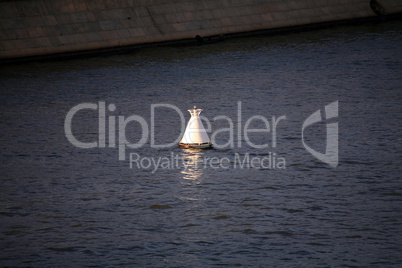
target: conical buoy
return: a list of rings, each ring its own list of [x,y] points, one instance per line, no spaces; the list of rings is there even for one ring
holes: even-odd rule
[[[208,148],[212,147],[212,144],[205,129],[201,120],[199,116],[203,109],[198,109],[195,105],[193,109],[189,110],[191,117],[188,123],[184,134],[181,140],[178,145],[182,148]]]

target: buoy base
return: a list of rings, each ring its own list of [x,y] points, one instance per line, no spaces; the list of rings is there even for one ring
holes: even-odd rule
[[[206,142],[208,143],[190,143],[192,144],[186,143],[178,143],[179,147],[184,148],[190,148],[205,149],[210,148],[212,147],[212,143],[210,142]]]

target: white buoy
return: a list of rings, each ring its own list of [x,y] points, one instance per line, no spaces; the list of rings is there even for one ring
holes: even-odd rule
[[[178,145],[183,148],[208,148],[212,147],[212,144],[205,129],[201,120],[199,116],[203,109],[197,109],[195,105],[193,109],[189,110],[191,117],[188,123],[184,134],[181,140]]]

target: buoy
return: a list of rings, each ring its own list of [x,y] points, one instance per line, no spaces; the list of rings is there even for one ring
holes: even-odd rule
[[[205,129],[201,120],[199,116],[203,109],[198,109],[195,105],[193,109],[189,110],[191,117],[188,123],[184,134],[181,140],[178,144],[181,148],[208,148],[212,147],[212,144]]]

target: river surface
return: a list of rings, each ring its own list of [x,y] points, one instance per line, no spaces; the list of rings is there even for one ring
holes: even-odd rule
[[[125,54],[47,62],[34,62],[0,66],[0,140],[1,144],[0,217],[0,265],[18,267],[209,267],[218,266],[261,267],[402,267],[402,22],[392,22],[343,26],[306,32],[233,38],[202,46],[179,44],[137,49]],[[204,124],[217,146],[209,150],[180,149],[175,143],[182,133],[182,127],[190,118],[188,111],[195,105],[203,110]],[[77,113],[70,112],[72,136],[66,135],[65,121],[70,110],[77,106]],[[315,111],[322,111],[316,123],[302,126]],[[82,143],[81,147],[73,145],[74,139]],[[326,152],[330,162],[322,158]],[[328,143],[333,151],[326,151]]]

